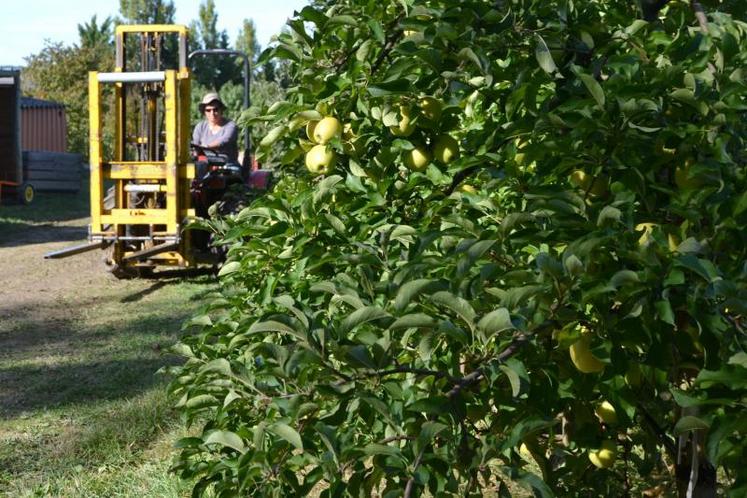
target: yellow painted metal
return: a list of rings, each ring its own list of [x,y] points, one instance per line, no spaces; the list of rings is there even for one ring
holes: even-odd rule
[[[184,25],[170,24],[151,24],[147,25],[133,24],[131,25],[120,25],[116,27],[115,33],[118,35],[124,33],[178,33],[179,35],[186,36],[188,31],[187,27]]]
[[[178,194],[178,140],[178,101],[176,77],[176,71],[169,69],[166,73],[164,100],[165,115],[166,147],[165,159],[167,171],[166,182],[167,187],[166,196],[166,206],[169,221],[167,227],[168,232],[177,233],[179,229],[178,222],[179,207],[180,201]]]
[[[107,169],[108,173],[107,178],[121,180],[127,180],[166,179],[168,174],[168,169],[165,162],[155,162],[151,163],[143,162],[120,162],[116,163],[111,163]]]
[[[97,76],[98,72],[89,72],[89,124],[90,128],[89,135],[90,182],[91,214],[91,224],[93,232],[99,232],[103,230],[101,223],[103,191],[103,177],[101,169],[102,155],[102,141],[100,107],[100,86]]]
[[[115,208],[110,211],[110,214],[102,215],[101,219],[104,224],[133,224],[152,225],[167,225],[171,220],[167,209],[145,209],[135,208],[131,209],[123,208]],[[167,230],[169,234],[176,234],[176,231]]]

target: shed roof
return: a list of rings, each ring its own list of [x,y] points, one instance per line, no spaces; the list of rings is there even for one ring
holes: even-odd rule
[[[20,104],[21,108],[47,108],[64,109],[65,105],[57,102],[44,100],[30,97],[21,97],[21,101]]]

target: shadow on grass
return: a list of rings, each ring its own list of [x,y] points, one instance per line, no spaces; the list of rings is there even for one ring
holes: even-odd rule
[[[130,303],[139,301],[148,296],[167,286],[187,283],[198,284],[204,284],[214,280],[215,271],[211,268],[193,268],[191,269],[161,270],[148,277],[142,277],[143,280],[152,281],[153,285],[121,298],[120,303]],[[196,300],[212,292],[208,290],[191,297],[190,300]]]
[[[100,400],[111,400],[130,397],[146,390],[162,380],[156,373],[161,367],[178,364],[181,359],[166,352],[175,343],[182,323],[191,315],[188,311],[169,315],[147,315],[121,323],[114,323],[83,330],[76,329],[74,320],[35,321],[26,320],[13,329],[0,335],[0,419],[11,419],[22,413]]]
[[[79,364],[73,364],[47,367],[25,366],[13,367],[0,371],[4,386],[0,392],[0,419],[13,418],[24,412],[100,400],[112,400],[134,396],[150,388],[163,380],[155,374],[163,366],[179,364],[178,358],[171,355],[155,358],[144,358],[140,357],[124,360],[116,360]]]
[[[31,244],[51,242],[68,242],[79,241],[87,237],[87,228],[80,226],[62,226],[49,224],[39,225],[35,225],[23,223],[14,223],[10,224],[0,222],[0,248],[5,247],[12,247]]]

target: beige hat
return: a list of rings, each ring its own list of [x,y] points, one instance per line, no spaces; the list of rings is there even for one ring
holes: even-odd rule
[[[204,110],[206,106],[216,102],[217,102],[222,110],[225,106],[221,100],[219,95],[215,92],[208,92],[203,98],[201,102],[198,107],[200,113],[204,113]]]

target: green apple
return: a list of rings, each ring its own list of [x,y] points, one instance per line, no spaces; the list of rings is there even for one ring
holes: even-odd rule
[[[447,164],[456,159],[458,159],[460,154],[458,142],[452,136],[443,134],[438,137],[437,138],[434,145],[434,158],[438,161],[444,164]]]
[[[335,151],[325,145],[320,144],[311,148],[305,157],[305,164],[308,171],[315,175],[327,174],[334,166],[336,159]]]
[[[431,161],[431,155],[426,148],[422,146],[419,146],[411,150],[404,152],[403,161],[406,167],[414,171],[423,171]]]
[[[325,117],[314,126],[313,133],[313,138],[316,143],[322,145],[326,144],[333,138],[340,135],[342,128],[339,120],[333,117]]]

